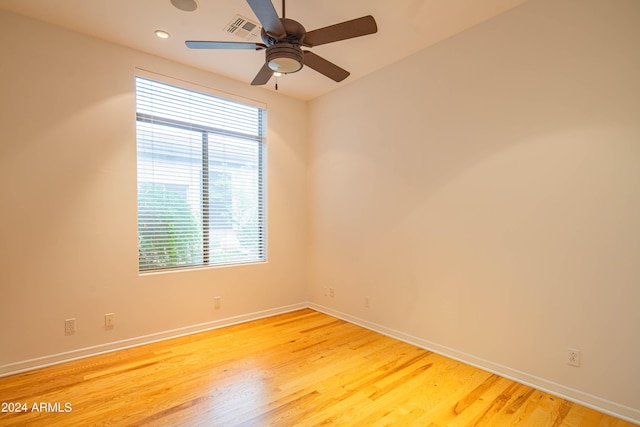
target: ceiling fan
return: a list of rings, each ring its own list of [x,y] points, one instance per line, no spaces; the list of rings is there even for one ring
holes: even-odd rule
[[[339,82],[349,76],[349,72],[321,57],[307,50],[302,50],[302,46],[310,48],[316,46],[376,33],[378,28],[373,16],[367,16],[307,32],[299,22],[285,17],[285,0],[282,3],[282,18],[278,17],[271,0],[246,0],[262,26],[261,36],[264,43],[209,41],[186,41],[187,47],[194,49],[221,49],[266,50],[266,58],[265,63],[251,83],[253,85],[265,85],[274,73],[286,74],[300,71],[305,65],[333,80]]]

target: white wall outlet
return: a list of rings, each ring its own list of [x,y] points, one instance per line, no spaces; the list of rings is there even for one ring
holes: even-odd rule
[[[325,287],[323,289],[324,296],[328,296],[328,289],[329,288]]]
[[[334,297],[335,293],[335,289],[333,288],[329,288],[329,295],[332,299]]]
[[[115,314],[113,313],[107,313],[109,314],[105,314],[105,318],[104,319],[105,323],[105,327],[106,329],[110,329],[114,328],[115,324]]]
[[[221,297],[219,296],[215,296],[214,299],[214,308],[216,309],[220,309],[221,307]]]
[[[370,299],[367,295],[364,300],[364,306],[365,308],[369,308],[370,306]]]
[[[573,349],[568,349],[567,352],[567,364],[571,365],[572,366],[579,367],[581,363],[581,353],[579,350]]]
[[[75,323],[76,319],[74,318],[70,318],[65,320],[65,335],[73,335],[76,331],[76,325]]]

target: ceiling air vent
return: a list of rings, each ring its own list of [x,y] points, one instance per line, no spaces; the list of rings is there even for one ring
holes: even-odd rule
[[[260,24],[256,22],[250,20],[237,14],[225,28],[227,32],[235,35],[245,40],[250,41],[258,38],[260,34],[261,28]]]

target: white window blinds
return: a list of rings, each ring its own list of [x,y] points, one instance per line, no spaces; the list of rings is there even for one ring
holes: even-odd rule
[[[247,105],[141,77],[136,77],[139,271],[144,271],[210,265],[237,264],[264,261],[266,257],[263,153],[264,147],[264,109]]]

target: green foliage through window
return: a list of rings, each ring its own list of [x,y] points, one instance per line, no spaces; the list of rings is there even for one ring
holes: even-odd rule
[[[138,196],[139,236],[139,264],[141,270],[163,268],[201,263],[203,250],[202,234],[200,221],[192,212],[185,195],[168,189],[166,185],[149,182],[145,182],[140,185]]]

